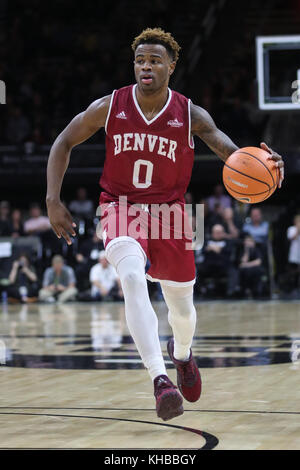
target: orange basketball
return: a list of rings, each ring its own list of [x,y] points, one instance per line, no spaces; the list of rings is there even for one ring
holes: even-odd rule
[[[223,182],[230,195],[236,199],[244,203],[256,203],[264,201],[272,195],[276,189],[279,181],[279,169],[275,166],[275,162],[267,159],[270,155],[267,151],[256,147],[244,147],[234,152],[226,161],[223,168]]]

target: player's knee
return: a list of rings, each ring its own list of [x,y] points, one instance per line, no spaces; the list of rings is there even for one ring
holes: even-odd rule
[[[167,286],[163,286],[163,294],[169,309],[169,313],[170,317],[176,317],[179,319],[190,319],[196,316],[196,311],[193,302],[193,286],[188,286],[181,288]]]
[[[145,265],[145,260],[144,255],[142,249],[138,243],[134,240],[128,241],[118,241],[118,237],[111,246],[106,248],[106,257],[110,264],[112,264],[117,270],[121,269],[119,264],[123,265],[122,271],[124,268],[124,264],[127,266],[136,266]]]
[[[190,319],[196,316],[196,311],[194,306],[192,305],[188,305],[182,304],[180,305],[172,305],[170,310],[169,308],[169,315],[183,320],[184,319]]]
[[[135,290],[138,295],[138,290],[143,288],[145,283],[145,279],[142,278],[140,270],[133,269],[123,274],[121,280],[123,289],[134,290]]]
[[[184,301],[188,302],[193,296],[193,289],[194,289],[193,285],[186,286],[182,287],[175,287],[167,285],[162,285],[162,289],[164,297],[170,299],[170,301],[177,302],[177,301],[181,302]]]

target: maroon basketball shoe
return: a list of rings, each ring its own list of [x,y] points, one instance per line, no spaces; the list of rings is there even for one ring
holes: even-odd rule
[[[177,360],[174,356],[174,340],[172,337],[168,342],[167,347],[169,355],[175,366],[177,370],[177,384],[180,391],[183,396],[187,401],[191,402],[195,402],[200,398],[202,385],[201,380],[201,376],[194,358],[193,358],[191,350],[189,360],[183,361]]]
[[[154,380],[154,395],[156,399],[156,407],[157,415],[165,421],[169,420],[175,417],[180,415],[184,412],[182,404],[183,402],[182,398],[176,389],[174,385],[166,375],[158,375]]]

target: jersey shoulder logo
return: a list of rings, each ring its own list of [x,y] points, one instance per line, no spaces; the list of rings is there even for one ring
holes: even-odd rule
[[[174,120],[170,120],[166,123],[169,125],[173,127],[182,127],[183,125],[183,123],[178,121],[178,120],[176,117]]]
[[[116,118],[123,119],[127,119],[127,117],[124,111],[122,111],[116,115]]]

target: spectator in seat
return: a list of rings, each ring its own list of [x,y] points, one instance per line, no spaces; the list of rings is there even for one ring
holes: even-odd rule
[[[212,278],[215,280],[226,277],[227,281],[227,295],[232,296],[236,285],[236,271],[231,260],[233,251],[232,250],[232,242],[226,238],[226,234],[223,226],[219,224],[215,224],[212,228],[211,235],[203,247],[203,263],[199,265],[199,278],[200,282],[207,277]]]
[[[9,217],[10,213],[10,205],[8,201],[1,201],[0,204],[0,236],[4,237],[6,236],[10,236],[11,234],[11,226]]]
[[[231,207],[231,199],[229,195],[224,194],[224,190],[223,186],[220,184],[214,187],[213,195],[212,195],[207,198],[208,207],[210,211],[213,211],[217,203],[218,204],[223,208]]]
[[[291,286],[290,287],[291,289],[299,287],[300,262],[300,213],[294,217],[294,225],[289,227],[287,231],[287,237],[290,243],[288,255],[288,261],[289,265],[288,268]]]
[[[243,232],[248,234],[252,236],[257,243],[262,244],[266,244],[267,240],[268,240],[269,226],[268,222],[263,220],[261,209],[253,207],[251,211],[250,216],[250,221],[245,223],[243,226]]]
[[[186,192],[184,196],[185,202],[185,204],[194,204],[194,198],[192,193],[190,192]]]
[[[8,296],[14,299],[17,299],[24,303],[36,301],[38,296],[38,291],[37,276],[35,270],[31,265],[28,256],[25,254],[21,254],[18,259],[13,262],[12,268],[9,277],[10,284],[8,290]]]
[[[233,206],[234,212],[236,220],[241,227],[242,227],[243,224],[250,211],[250,209],[251,205],[247,203],[242,203],[241,201],[235,200],[234,199]]]
[[[110,297],[114,297],[117,301],[123,299],[123,294],[120,281],[114,267],[107,261],[104,249],[99,254],[99,262],[92,267],[90,273],[91,292],[91,296],[93,300],[105,300]]]
[[[184,196],[185,204],[185,210],[188,217],[189,223],[190,223],[192,227],[192,231],[195,232],[196,228],[196,206],[194,202],[194,198],[192,193],[190,192],[186,192]]]
[[[11,107],[10,114],[7,124],[6,132],[6,136],[9,142],[9,143],[16,144],[22,143],[30,133],[31,127],[30,122],[19,106]]]
[[[91,263],[95,263],[99,256],[99,252],[103,250],[104,245],[102,239],[99,238],[95,230],[92,237],[90,236],[83,240],[81,240],[78,248],[78,252],[76,255],[76,260],[79,264],[84,261],[91,260]]]
[[[238,223],[235,219],[233,208],[229,207],[224,209],[222,215],[223,221],[222,225],[224,226],[226,234],[226,238],[231,239],[237,239],[239,236],[240,231],[238,227]]]
[[[250,235],[246,235],[244,239],[243,247],[243,251],[240,258],[239,263],[239,268],[240,286],[243,293],[250,294],[250,292],[255,296],[261,295],[262,288],[262,284],[261,277],[263,273],[261,253],[257,247],[254,238]]]
[[[17,208],[12,211],[11,218],[11,235],[13,238],[17,238],[25,235],[22,217],[22,213],[20,209]]]
[[[101,241],[97,234],[94,230],[93,236],[79,241],[78,251],[75,256],[76,262],[75,271],[76,277],[78,281],[78,289],[81,291],[88,290],[90,286],[89,285],[89,273],[91,268],[98,260],[100,251],[104,248],[102,239]]]
[[[207,214],[205,214],[205,227],[206,225],[208,231],[206,235],[210,236],[212,229],[213,225],[224,225],[224,219],[223,217],[224,209],[220,203],[216,202],[212,210],[208,210]],[[208,204],[207,207],[208,209]]]
[[[55,255],[52,260],[52,266],[45,270],[43,282],[43,288],[39,292],[39,298],[41,301],[54,302],[57,300],[60,304],[69,300],[74,300],[77,294],[76,281],[73,269],[70,267],[64,264],[64,259],[59,255]]]
[[[35,203],[30,206],[29,216],[30,215],[29,219],[24,223],[24,230],[27,235],[39,235],[51,229],[51,225],[48,217],[42,215],[42,212],[39,204]]]
[[[73,215],[79,217],[77,218],[81,218],[88,219],[94,216],[94,206],[92,201],[87,198],[87,192],[85,188],[84,187],[80,187],[77,191],[77,197],[75,200],[71,201],[69,205],[69,209]]]
[[[298,265],[299,268],[300,262],[300,214],[299,214],[294,217],[294,225],[289,227],[287,231],[287,237],[290,242],[290,244],[288,258],[289,263]]]

